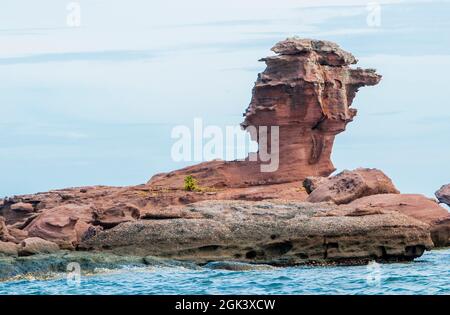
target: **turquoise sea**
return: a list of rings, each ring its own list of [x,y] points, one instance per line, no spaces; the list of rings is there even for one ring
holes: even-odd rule
[[[65,274],[56,275],[52,280],[26,279],[0,283],[0,294],[32,294],[37,295],[60,294],[66,295],[75,294],[91,295],[96,294],[131,295],[146,294],[168,294],[172,295],[183,294],[377,294],[450,294],[450,249],[428,252],[414,262],[389,264],[371,264],[367,266],[305,267],[272,268],[243,271],[234,271],[214,269],[205,267],[201,268],[167,267],[127,268],[116,270],[105,270],[93,275],[82,275],[79,282],[72,280],[68,281]]]

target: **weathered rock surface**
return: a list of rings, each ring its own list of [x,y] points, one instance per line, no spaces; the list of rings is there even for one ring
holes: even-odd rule
[[[48,209],[39,214],[30,224],[26,226],[24,230],[27,231],[29,236],[34,237],[38,237],[44,239],[49,240],[58,244],[63,248],[74,248],[91,224],[89,223],[92,221],[94,209],[88,205],[79,205],[70,203]]]
[[[334,216],[327,213],[339,207],[324,203],[318,204],[286,202],[205,201],[185,206],[185,210],[201,215],[202,218],[190,219],[143,220],[124,223],[100,233],[83,243],[82,247],[88,249],[110,249],[115,253],[139,255],[152,255],[175,259],[190,260],[200,263],[217,260],[275,264],[284,265],[320,262],[327,263],[344,261],[350,263],[378,259],[383,261],[398,260],[411,260],[421,255],[425,249],[430,249],[432,245],[427,225],[407,216],[397,213],[373,213],[362,216],[354,216],[351,210]]]
[[[18,252],[20,256],[26,256],[38,254],[45,254],[54,253],[60,250],[59,249],[58,245],[52,242],[36,237],[32,237],[26,239],[21,242],[18,248]]]
[[[9,225],[3,230],[8,231],[8,236],[5,240],[19,243],[27,237],[39,237],[57,243],[61,248],[70,249],[75,249],[83,237],[89,238],[103,228],[108,229],[121,223],[141,218],[146,219],[187,218],[195,217],[197,214],[178,209],[166,209],[171,205],[182,205],[204,200],[249,200],[280,199],[305,200],[308,196],[302,188],[300,182],[282,184],[257,186],[242,188],[216,189],[212,191],[189,192],[182,189],[171,189],[146,185],[142,185],[126,187],[111,187],[99,186],[64,189],[31,195],[17,196],[7,199],[3,206],[0,206],[0,213],[10,213],[10,209],[16,204],[26,202],[34,205],[33,217],[24,221],[22,217],[15,218],[9,215]],[[3,227],[0,222],[0,229]]]
[[[2,217],[0,215],[0,241],[18,243],[24,239],[28,236],[28,233],[19,229],[9,226],[6,225],[6,220]]]
[[[318,202],[331,201],[337,204],[345,204],[362,197],[379,194],[386,194],[391,193],[398,194],[399,192],[395,187],[389,177],[379,170],[375,169],[360,168],[352,171],[347,170],[329,178],[321,180],[315,179],[305,180],[304,185],[309,186],[308,187],[311,192],[307,200],[309,202]],[[316,181],[311,184],[309,183],[313,180]]]
[[[6,242],[0,241],[0,256],[16,256],[18,255],[17,244],[10,242]]]
[[[14,224],[14,227],[21,229],[33,219],[37,216],[33,205],[29,203],[20,200],[16,202],[10,203],[8,199],[3,201],[3,205],[0,206],[0,215],[4,217],[6,224],[11,225],[9,224]]]
[[[356,63],[356,59],[349,53],[343,50],[336,44],[326,41],[290,38],[275,45],[272,49],[277,55],[261,59],[268,65],[265,71],[259,74],[253,90],[252,100],[245,113],[245,120],[242,124],[243,128],[254,127],[257,135],[251,135],[261,145],[267,144],[271,147],[272,135],[270,126],[279,126],[279,147],[273,152],[279,152],[279,166],[276,171],[264,172],[261,168],[268,164],[261,159],[229,162],[217,161],[203,163],[180,170],[155,176],[150,180],[150,184],[168,187],[182,187],[185,175],[194,175],[201,185],[208,187],[240,187],[301,181],[308,176],[329,176],[335,169],[330,159],[335,136],[345,130],[347,124],[352,121],[357,112],[351,105],[358,89],[364,86],[377,84],[382,78],[371,69],[351,68],[350,65]],[[268,126],[268,133],[258,133]]]
[[[362,198],[354,201],[348,205],[350,208],[359,209],[362,211],[373,211],[377,210],[398,212],[409,216],[428,224],[435,247],[450,246],[450,214],[447,210],[440,206],[437,202],[422,195],[416,194],[385,194],[383,195],[375,195]]]
[[[268,68],[258,76],[253,91],[252,100],[244,115],[243,127],[260,131],[267,127],[279,127],[279,145],[273,153],[279,153],[279,166],[274,172],[263,172],[269,162],[248,158],[244,161],[215,161],[203,163],[165,174],[157,174],[147,184],[127,187],[96,186],[56,190],[43,193],[0,199],[0,240],[5,252],[20,256],[16,259],[5,257],[0,260],[0,274],[14,275],[30,266],[39,270],[65,270],[68,256],[61,257],[60,249],[94,250],[134,255],[140,264],[166,264],[168,259],[190,260],[200,263],[207,263],[213,260],[227,260],[221,266],[225,268],[247,268],[247,263],[268,263],[278,265],[310,263],[360,263],[375,259],[382,261],[412,260],[433,246],[429,230],[436,245],[448,242],[447,218],[436,213],[424,219],[414,211],[418,206],[400,207],[393,202],[383,206],[368,206],[363,197],[368,195],[385,196],[398,193],[389,178],[376,169],[360,169],[327,178],[335,169],[330,159],[334,139],[357,114],[351,105],[359,87],[377,84],[382,78],[371,69],[350,68],[357,60],[334,43],[323,41],[294,39],[279,42],[273,49],[277,56],[263,58]],[[186,175],[193,175],[198,181],[201,189],[185,192],[183,183]],[[273,141],[270,133],[254,137],[261,147]],[[307,199],[311,201],[333,201],[328,203],[302,203]],[[79,257],[91,255],[85,251]]]
[[[449,206],[450,206],[450,184],[449,184],[441,187],[435,194],[439,202],[443,203]]]
[[[0,217],[0,241],[10,241],[12,237],[11,236],[6,225],[5,220],[3,217]]]
[[[313,191],[321,185],[322,185],[328,182],[329,180],[329,178],[327,177],[313,176],[307,176],[303,182],[303,186],[308,194],[311,194],[312,192]]]
[[[12,240],[11,241],[15,243],[19,243],[25,239],[29,236],[27,231],[26,231],[11,227],[8,228],[9,234],[12,238]]]
[[[94,224],[99,225],[106,228],[110,228],[122,223],[130,221],[138,220],[140,217],[141,210],[137,207],[131,204],[119,204],[112,207],[102,210],[98,210],[94,212]]]

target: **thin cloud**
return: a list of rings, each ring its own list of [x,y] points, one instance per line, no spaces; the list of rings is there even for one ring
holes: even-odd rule
[[[115,61],[113,62],[127,61],[146,60],[154,58],[156,54],[152,51],[146,50],[110,50],[106,51],[76,52],[54,53],[50,53],[34,54],[26,56],[0,58],[0,65],[30,64],[42,63],[59,62],[84,61]]]

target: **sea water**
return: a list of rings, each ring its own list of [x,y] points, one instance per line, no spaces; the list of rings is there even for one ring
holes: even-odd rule
[[[88,276],[84,275],[75,281],[63,274],[49,280],[29,279],[0,282],[0,294],[82,294],[86,295],[99,294],[135,295],[144,294],[260,294],[450,294],[450,249],[426,252],[421,258],[409,263],[380,264],[374,263],[364,266],[311,267],[307,266],[280,268],[273,268],[243,271],[233,271],[204,268],[192,269],[181,267],[126,268],[101,272]]]

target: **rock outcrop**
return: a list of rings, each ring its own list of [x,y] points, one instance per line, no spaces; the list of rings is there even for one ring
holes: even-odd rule
[[[429,225],[431,236],[436,247],[450,246],[450,213],[433,200],[418,194],[386,194],[382,195],[374,195],[358,199],[347,205],[353,209],[359,209],[365,211],[373,211],[377,210],[397,212],[414,218]]]
[[[82,251],[88,256],[90,250],[134,255],[140,265],[158,261],[162,258],[188,260],[203,264],[217,259],[229,263],[267,263],[277,265],[320,263],[360,263],[375,259],[381,261],[412,260],[433,246],[432,239],[439,246],[448,243],[448,220],[437,204],[433,206],[411,197],[404,201],[388,177],[376,169],[358,169],[327,178],[335,169],[330,159],[334,139],[357,114],[351,106],[359,87],[377,84],[382,77],[370,69],[351,68],[355,58],[331,42],[290,38],[272,47],[276,55],[262,59],[268,67],[258,77],[242,125],[259,143],[259,156],[252,155],[243,161],[215,161],[203,163],[165,174],[157,174],[147,184],[127,187],[96,186],[56,190],[43,193],[0,199],[0,252],[7,256],[37,256],[0,259],[0,267],[9,266],[0,276],[16,275],[28,260],[40,269],[59,270],[62,263],[72,258],[62,254],[60,249]],[[260,156],[265,146],[273,150],[267,153],[280,157],[275,168],[267,172],[269,161]],[[190,174],[198,181],[199,188],[186,192],[183,180]],[[123,261],[115,256],[114,261]]]
[[[141,210],[137,207],[132,204],[118,204],[103,210],[98,210],[94,212],[93,222],[95,225],[99,225],[106,228],[110,228],[122,223],[137,220],[141,217],[140,216]]]
[[[67,203],[62,205],[47,209],[39,214],[33,221],[24,228],[30,237],[39,237],[56,243],[63,248],[74,249],[83,235],[91,225],[93,218],[94,208],[90,205],[79,205],[71,203]]]
[[[29,203],[26,203],[21,201],[15,202],[10,202],[7,198],[0,207],[0,215],[4,217],[5,221],[7,225],[13,224],[13,227],[21,229],[34,219],[37,215],[33,205]]]
[[[272,49],[277,55],[261,59],[268,65],[264,72],[260,73],[253,89],[253,94],[251,102],[244,114],[245,120],[241,126],[248,130],[253,128],[252,139],[258,141],[261,154],[261,145],[269,148],[278,141],[278,146],[274,146],[275,153],[279,155],[279,161],[276,170],[264,171],[267,162],[259,156],[258,161],[251,161],[250,157],[245,161],[234,161],[230,162],[218,161],[208,162],[165,174],[154,176],[148,183],[168,187],[182,187],[185,175],[194,175],[201,185],[208,187],[240,187],[301,181],[308,176],[329,176],[335,169],[330,159],[335,136],[345,130],[347,124],[352,121],[357,112],[351,105],[358,89],[364,86],[377,84],[381,78],[373,69],[350,68],[358,61],[351,55],[332,42],[306,39],[290,38],[275,45]],[[279,136],[273,138],[275,131],[270,128],[274,126],[278,127]],[[267,133],[263,131],[267,126]]]
[[[0,241],[5,241],[3,242],[9,241],[11,240],[11,236],[5,223],[5,219],[2,217],[0,217]]]
[[[26,239],[19,244],[18,248],[18,252],[19,256],[28,256],[38,254],[48,254],[57,252],[59,249],[58,245],[52,242],[36,237],[32,237]]]
[[[329,212],[339,207],[329,204],[317,204],[289,202],[205,201],[182,207],[187,212],[196,213],[199,218],[191,219],[186,218],[159,220],[143,220],[124,223],[98,234],[82,244],[83,249],[111,249],[114,253],[138,255],[154,255],[168,258],[194,261],[199,263],[220,260],[287,265],[309,263],[328,263],[341,262],[352,263],[376,259],[383,261],[411,260],[421,255],[425,249],[430,249],[432,245],[427,225],[407,216],[397,213],[373,213],[361,216],[345,210],[336,216]]]
[[[362,197],[380,194],[390,194],[388,193],[398,194],[399,192],[395,187],[390,178],[379,170],[375,169],[360,168],[352,171],[346,170],[334,176],[325,179],[311,178],[305,179],[304,184],[305,188],[311,192],[306,201],[311,202],[318,202],[331,201],[337,204],[345,204]]]
[[[28,236],[28,233],[19,229],[9,226],[9,228],[6,224],[6,220],[2,217],[0,217],[0,241],[18,243],[24,239]]]
[[[0,256],[16,256],[18,255],[18,251],[17,244],[10,242],[6,242],[0,241]]]
[[[443,203],[449,206],[450,206],[450,184],[448,184],[443,186],[435,193],[437,200],[438,198],[439,202]]]

